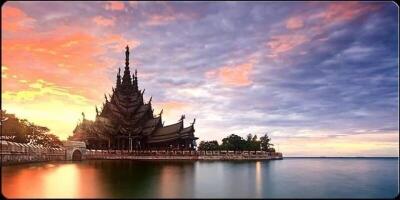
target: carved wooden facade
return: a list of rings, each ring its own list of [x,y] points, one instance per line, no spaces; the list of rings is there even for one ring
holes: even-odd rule
[[[100,111],[96,108],[96,121],[84,120],[75,127],[74,133],[70,140],[76,140],[85,141],[89,149],[118,149],[123,150],[146,149],[193,149],[196,145],[195,141],[199,138],[194,136],[194,120],[189,127],[184,127],[184,114],[177,123],[165,127],[162,122],[162,112],[155,117],[151,103],[151,99],[147,102],[143,102],[143,95],[144,91],[139,90],[137,71],[131,75],[129,65],[129,47],[126,47],[126,55],[125,66],[122,78],[119,70],[117,76],[116,87],[112,89],[112,93],[108,98],[105,94],[105,101]]]

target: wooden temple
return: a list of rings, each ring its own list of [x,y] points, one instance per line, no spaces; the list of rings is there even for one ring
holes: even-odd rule
[[[136,150],[155,149],[159,150],[170,149],[183,149],[187,150],[194,149],[198,138],[194,136],[194,128],[195,118],[189,127],[184,127],[184,114],[177,123],[164,126],[162,120],[162,111],[156,117],[153,113],[153,109],[151,103],[151,98],[146,104],[143,100],[143,93],[145,92],[138,89],[138,80],[137,71],[131,76],[129,65],[129,48],[127,45],[126,50],[125,66],[122,78],[119,70],[117,76],[116,87],[112,89],[112,93],[108,99],[105,94],[105,101],[100,111],[96,108],[96,117],[95,121],[88,120],[83,116],[83,120],[74,128],[73,135],[68,140],[84,141],[89,149],[106,149],[129,150]]]

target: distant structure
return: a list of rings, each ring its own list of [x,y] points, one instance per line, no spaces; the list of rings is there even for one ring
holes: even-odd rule
[[[112,89],[112,95],[109,95],[109,100],[105,94],[105,101],[100,111],[96,108],[96,120],[92,121],[86,119],[83,112],[83,120],[76,127],[73,132],[73,136],[68,139],[72,141],[84,141],[88,149],[113,149],[118,150],[171,149],[194,149],[198,138],[194,136],[194,128],[195,118],[189,127],[184,127],[184,115],[181,116],[179,122],[165,127],[162,122],[162,110],[158,116],[154,116],[151,103],[152,97],[146,104],[143,100],[143,93],[145,92],[138,89],[138,81],[137,70],[131,77],[129,65],[129,48],[127,45],[125,54],[126,56],[124,73],[122,79],[119,70],[117,76],[116,87]]]

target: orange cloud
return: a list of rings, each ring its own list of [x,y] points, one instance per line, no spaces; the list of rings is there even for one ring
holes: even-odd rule
[[[128,43],[132,49],[139,45],[139,41],[127,39],[121,35],[113,33],[107,29],[111,24],[102,18],[98,18],[103,25],[110,24],[109,26],[82,26],[82,24],[93,23],[94,18],[84,18],[73,26],[62,25],[45,31],[36,31],[36,19],[32,19],[20,9],[3,5],[2,10],[2,96],[3,108],[22,117],[41,125],[47,126],[59,136],[65,138],[71,134],[76,122],[79,118],[82,111],[94,116],[94,105],[102,102],[104,92],[109,91],[115,80],[107,76],[112,66],[119,62],[123,65],[123,61],[105,56],[110,50],[120,51],[123,55],[124,48]]]
[[[21,10],[15,7],[4,5],[3,4],[2,11],[2,30],[15,32],[16,31],[21,31],[28,30],[32,28],[32,24],[36,21],[34,19],[28,16]]]
[[[289,29],[299,29],[303,27],[304,25],[303,20],[299,17],[293,17],[289,18],[286,22],[286,28]]]
[[[108,48],[119,51],[123,51],[123,47],[129,44],[133,48],[137,46],[139,42],[135,40],[128,40],[119,35],[105,33],[101,35],[94,35],[82,30],[72,30],[68,28],[69,32],[65,28],[61,27],[51,31],[51,36],[47,36],[45,41],[40,33],[33,33],[28,36],[23,38],[7,39],[3,39],[2,50],[3,64],[9,68],[8,73],[20,76],[21,79],[30,80],[41,79],[50,81],[60,85],[68,86],[92,96],[93,98],[98,99],[94,96],[99,96],[97,92],[104,91],[109,81],[106,75],[107,68],[117,61],[108,59],[104,59],[100,55],[106,54]],[[94,83],[93,79],[97,80]]]
[[[98,25],[103,26],[113,26],[115,21],[114,19],[111,19],[100,16],[96,16],[91,20],[94,20],[92,21]]]
[[[272,36],[268,42],[267,41],[267,45],[270,51],[270,53],[267,57],[275,58],[282,54],[292,50],[293,49],[302,44],[309,41],[309,38],[304,35],[298,34],[288,34],[286,35]]]
[[[206,72],[205,77],[210,78],[217,77],[224,85],[231,86],[246,86],[252,84],[252,82],[249,77],[254,65],[257,62],[256,59],[251,59],[247,61],[238,65],[230,65],[224,66],[218,69]]]
[[[117,10],[115,11],[123,10],[125,7],[123,2],[111,1],[109,2],[107,2],[106,6],[105,4],[105,9],[108,10]]]

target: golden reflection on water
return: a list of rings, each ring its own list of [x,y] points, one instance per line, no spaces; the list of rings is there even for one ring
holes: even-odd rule
[[[179,174],[179,170],[177,166],[174,166],[168,165],[162,168],[161,169],[160,175],[159,188],[158,186],[160,196],[164,198],[169,198],[178,197],[179,183],[175,180],[180,180],[175,177],[180,175]]]
[[[37,166],[33,166],[26,168],[17,170],[13,169],[12,170],[2,167],[3,172],[7,171],[7,173],[2,173],[2,193],[9,198],[79,198],[92,197],[90,198],[102,197],[101,182],[99,179],[99,175],[95,169],[90,168],[84,169],[79,168],[87,166],[80,166],[76,163],[69,163],[67,164],[48,164]],[[92,177],[89,179],[84,179],[81,177]]]
[[[78,192],[80,185],[79,180],[78,182],[79,176],[79,172],[75,164],[69,164],[67,165],[63,165],[50,172],[45,175],[42,183],[43,185],[44,191],[43,198],[60,197],[71,198],[78,197]]]
[[[261,166],[261,162],[259,161],[257,161],[255,165],[256,165],[255,175],[255,179],[256,183],[255,184],[256,194],[259,199],[261,197],[262,183]]]

